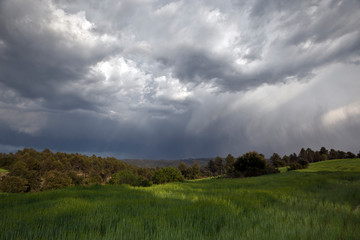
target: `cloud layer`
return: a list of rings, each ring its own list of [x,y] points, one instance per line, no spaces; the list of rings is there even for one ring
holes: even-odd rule
[[[360,67],[359,1],[289,1],[279,0],[171,1],[151,0],[97,1],[37,0],[33,1],[15,0],[3,0],[0,5],[0,144],[4,150],[18,146],[93,153],[110,153],[120,157],[159,158],[175,158],[238,154],[248,151],[255,150],[269,154],[273,152],[290,153],[302,147],[319,148],[323,146],[357,152],[360,148],[360,100],[358,96]]]

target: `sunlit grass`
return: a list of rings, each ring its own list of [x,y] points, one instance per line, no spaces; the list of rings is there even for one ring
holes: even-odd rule
[[[309,169],[288,172],[280,174],[252,178],[234,179],[208,179],[161,185],[155,185],[149,188],[122,186],[106,186],[76,187],[54,191],[26,194],[0,194],[0,239],[328,239],[360,239],[360,212],[355,210],[360,202],[360,159],[336,160],[311,164]]]
[[[0,173],[4,173],[9,171],[5,169],[1,169],[0,167]]]

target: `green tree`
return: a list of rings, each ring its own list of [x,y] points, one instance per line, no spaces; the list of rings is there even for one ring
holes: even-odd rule
[[[329,153],[329,159],[338,159],[338,152],[336,150],[332,149],[331,149]]]
[[[285,164],[285,166],[288,166],[290,163],[290,157],[286,155],[284,155],[282,159]]]
[[[325,154],[326,155],[330,154],[329,153],[328,151],[325,147],[321,147],[320,152],[321,155]]]
[[[286,166],[286,164],[282,158],[276,153],[275,153],[271,156],[270,160],[274,166],[274,167],[278,168],[281,167]]]
[[[84,178],[83,176],[78,174],[74,171],[69,171],[67,175],[71,178],[73,186],[74,185],[82,185],[84,182]]]
[[[86,178],[86,183],[91,185],[92,184],[101,184],[103,179],[102,178],[98,172],[94,170],[91,170],[87,179]]]
[[[188,168],[184,162],[180,162],[178,166],[178,168],[183,176],[185,177],[183,178],[187,178]]]
[[[223,159],[221,157],[217,156],[215,159],[215,167],[217,175],[222,175],[224,172]]]
[[[14,193],[18,193],[27,191],[28,187],[28,181],[25,179],[21,177],[17,176],[9,176],[11,175],[4,177],[2,181],[0,183],[0,189],[4,192]]]
[[[235,161],[235,157],[234,159],[233,155],[230,154],[229,153],[225,159],[225,173],[229,176],[233,176],[235,171],[234,165]]]
[[[249,152],[243,155],[237,159],[234,165],[236,171],[238,176],[250,177],[251,176],[257,176],[265,174],[274,173],[278,172],[276,169],[269,165],[264,157],[264,155],[258,153],[254,151],[255,152]]]
[[[159,184],[171,182],[182,181],[184,180],[184,176],[181,173],[179,169],[176,169],[172,167],[167,167],[165,168],[161,168],[155,171],[153,178],[153,181],[155,184]]]
[[[20,161],[15,162],[15,163],[12,167],[10,173],[10,175],[15,176],[23,176],[27,173],[28,169],[28,168],[25,162],[20,160]]]
[[[208,162],[207,169],[212,173],[210,174],[215,175],[217,171],[217,170],[215,166],[215,164],[213,160],[211,160]]]
[[[195,179],[199,177],[200,173],[200,165],[196,162],[194,162],[192,166],[187,169],[186,175],[188,179]]]
[[[47,172],[44,179],[45,179],[43,187],[43,190],[47,190],[54,189],[63,188],[71,185],[72,179],[65,173],[60,172],[56,170],[52,170],[52,171]]]

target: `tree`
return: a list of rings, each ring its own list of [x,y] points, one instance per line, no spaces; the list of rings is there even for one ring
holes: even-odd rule
[[[134,186],[138,186],[140,185],[140,181],[138,177],[131,171],[127,170],[123,170],[116,173],[112,176],[110,180],[110,184],[126,184]]]
[[[67,174],[60,172],[56,170],[54,170],[47,172],[45,175],[45,182],[44,180],[43,190],[48,190],[62,188],[66,187],[71,185],[72,180]]]
[[[164,168],[161,168],[155,171],[153,178],[153,182],[156,184],[168,183],[169,182],[183,181],[184,179],[184,178],[179,169],[176,169],[172,167],[168,167]]]
[[[298,158],[296,153],[292,153],[294,154],[290,154],[289,158],[290,156],[290,163],[297,162]]]
[[[186,178],[187,178],[187,171],[188,169],[185,163],[184,162],[180,162],[178,166],[178,168],[183,176]]]
[[[200,173],[200,166],[197,162],[193,162],[195,163],[190,167],[187,170],[187,171],[186,175],[188,179],[195,179],[199,177]]]
[[[87,180],[86,179],[86,183],[91,185],[92,184],[101,184],[103,179],[102,178],[98,172],[94,170],[92,170],[89,174],[89,176]]]
[[[223,160],[221,157],[217,156],[215,159],[215,167],[217,175],[222,175],[224,171]]]
[[[275,153],[271,156],[270,160],[274,166],[275,167],[277,168],[285,166],[286,164],[277,153]]]
[[[345,159],[346,158],[356,158],[356,155],[355,154],[351,152],[347,152],[346,155]]]
[[[285,164],[285,166],[288,166],[290,163],[290,157],[286,155],[284,155],[282,159]]]
[[[263,155],[258,153],[254,151],[255,152],[250,152],[243,155],[237,159],[234,165],[235,169],[237,172],[239,176],[243,176],[248,177],[253,176],[257,176],[265,174],[278,172],[272,167],[268,165],[266,160]]]
[[[28,184],[27,182],[28,189],[25,191],[29,191],[32,192],[40,190],[41,186],[42,178],[41,180],[40,171],[30,170],[26,172],[22,177],[27,180]]]
[[[225,173],[229,176],[233,176],[235,172],[234,164],[235,162],[235,158],[230,154],[229,153],[225,159]]]
[[[72,184],[75,185],[82,185],[84,182],[84,177],[80,175],[79,175],[74,171],[70,171],[69,170],[68,175],[72,180]]]
[[[336,150],[332,149],[331,149],[329,153],[329,159],[338,159],[338,152]]]
[[[27,173],[28,169],[27,164],[26,166],[25,162],[20,160],[20,161],[15,162],[15,163],[11,169],[10,174],[10,175],[15,176],[23,176]]]
[[[330,154],[329,153],[328,151],[325,147],[321,147],[320,152],[321,155],[325,154],[326,155]]]
[[[0,184],[0,189],[4,192],[14,193],[18,193],[27,191],[28,187],[28,183],[27,180],[21,177],[17,176],[7,176],[5,177],[4,177]]]
[[[215,164],[213,160],[211,160],[208,162],[207,169],[213,174],[211,175],[215,175],[216,171],[216,169]]]
[[[339,159],[343,159],[346,158],[346,153],[343,151],[337,151],[338,153],[337,152],[337,156]]]
[[[303,148],[302,148],[300,152],[298,157],[306,160],[308,159],[306,150]]]
[[[314,162],[315,153],[311,148],[307,148],[306,152],[307,156],[307,160],[310,162]]]

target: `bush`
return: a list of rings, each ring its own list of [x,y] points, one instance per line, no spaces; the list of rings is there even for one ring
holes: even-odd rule
[[[60,172],[56,170],[54,170],[47,172],[45,175],[45,180],[43,188],[43,190],[47,190],[54,189],[63,188],[71,185],[72,180],[67,174]]]
[[[28,181],[25,179],[21,177],[15,176],[7,176],[5,177],[4,177],[1,183],[0,187],[3,192],[16,193],[24,192],[27,191],[28,187]]]
[[[156,184],[160,184],[164,183],[180,181],[184,181],[184,177],[181,173],[179,169],[176,169],[172,167],[165,167],[167,168],[162,168],[155,171],[153,178],[153,182]]]

